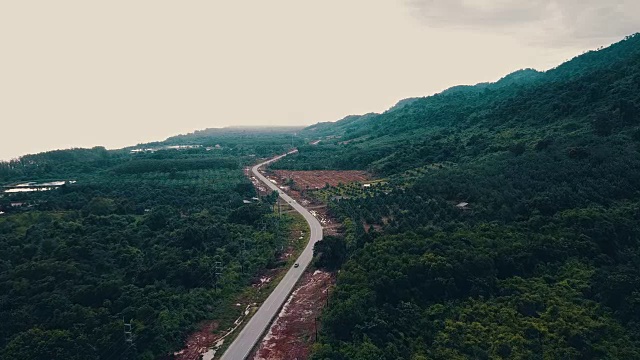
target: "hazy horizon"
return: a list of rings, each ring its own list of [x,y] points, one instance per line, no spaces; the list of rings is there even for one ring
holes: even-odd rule
[[[0,45],[5,49],[0,68],[0,112],[5,136],[0,152],[1,161],[31,153],[64,148],[103,146],[113,149],[149,142],[208,128],[232,126],[299,126],[340,119],[348,115],[384,111],[403,98],[428,96],[455,85],[493,81],[522,68],[546,70],[585,52],[617,41],[638,30],[640,6],[632,1],[595,2],[549,1],[531,5],[509,0],[445,1],[435,0],[402,0],[374,3],[359,0],[346,3],[333,0],[311,5],[293,1],[228,3],[155,1],[88,3],[77,0],[54,2],[6,2],[0,6]]]

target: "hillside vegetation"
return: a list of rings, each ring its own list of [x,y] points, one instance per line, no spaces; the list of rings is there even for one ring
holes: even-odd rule
[[[313,359],[640,359],[640,296],[640,36],[635,35],[605,49],[584,54],[548,72],[524,70],[508,76],[495,83],[453,88],[433,96],[406,100],[384,113],[348,117],[335,123],[322,123],[303,130],[304,137],[323,140],[317,145],[302,146],[298,155],[285,158],[273,167],[292,169],[363,169],[387,179],[392,189],[330,202],[330,209],[346,225],[345,237],[318,244],[317,263],[329,267],[342,267],[336,287],[322,321],[321,341],[315,348]]]

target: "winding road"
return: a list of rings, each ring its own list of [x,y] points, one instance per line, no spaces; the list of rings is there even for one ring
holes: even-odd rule
[[[269,188],[278,192],[280,197],[288,203],[306,219],[310,229],[310,238],[307,245],[297,260],[299,267],[291,267],[283,278],[234,340],[222,356],[221,360],[244,360],[249,354],[255,345],[262,337],[273,319],[279,311],[303,273],[312,260],[314,243],[322,239],[322,227],[319,221],[308,211],[280,189],[258,171],[260,167],[269,164],[297,151],[296,149],[286,154],[281,155],[256,165],[252,169],[253,174]]]

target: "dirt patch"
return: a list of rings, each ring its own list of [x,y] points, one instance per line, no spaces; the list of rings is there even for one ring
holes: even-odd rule
[[[307,358],[311,347],[315,341],[317,321],[322,309],[326,304],[329,289],[334,284],[335,278],[332,274],[320,270],[313,272],[308,272],[304,274],[299,284],[289,298],[257,350],[251,358],[255,360],[301,360]]]
[[[328,184],[331,186],[336,186],[339,184],[346,184],[354,182],[366,182],[371,178],[369,174],[363,171],[357,171],[353,170],[345,171],[300,171],[274,170],[271,172],[281,179],[291,179],[295,187],[300,191],[318,189],[324,188]],[[288,184],[286,180],[284,184]]]
[[[327,182],[336,184],[341,183],[346,184],[354,182],[366,182],[371,179],[370,175],[363,171],[306,171],[268,170],[262,173],[276,185],[308,210],[314,216],[318,219],[322,225],[324,235],[338,235],[341,231],[341,226],[328,212],[327,205],[314,195],[315,188],[306,190],[306,185],[300,184],[310,184],[309,186],[319,186],[324,187]],[[268,194],[269,191],[265,191],[264,186],[261,188],[258,180],[252,177],[253,182],[261,196]],[[278,200],[284,205],[282,208],[284,212],[293,211],[282,199]],[[293,186],[286,185],[289,179],[293,179]]]
[[[174,354],[176,360],[188,360],[199,359],[201,354],[205,352],[220,336],[213,333],[218,329],[218,325],[217,321],[208,321],[201,324],[198,331],[191,334],[187,340],[184,349]]]

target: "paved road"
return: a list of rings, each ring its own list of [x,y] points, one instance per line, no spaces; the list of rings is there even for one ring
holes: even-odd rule
[[[258,169],[265,165],[278,160],[287,155],[295,152],[295,150],[254,166],[252,169],[253,174],[270,188],[279,192],[280,197],[289,203],[297,211],[303,216],[309,225],[310,231],[310,240],[297,261],[299,268],[291,267],[284,277],[249,321],[221,358],[223,360],[244,360],[258,341],[262,339],[263,335],[273,319],[292,291],[295,285],[312,259],[313,253],[313,247],[316,242],[322,239],[322,228],[320,222],[303,207],[286,194],[261,174],[259,173]]]

